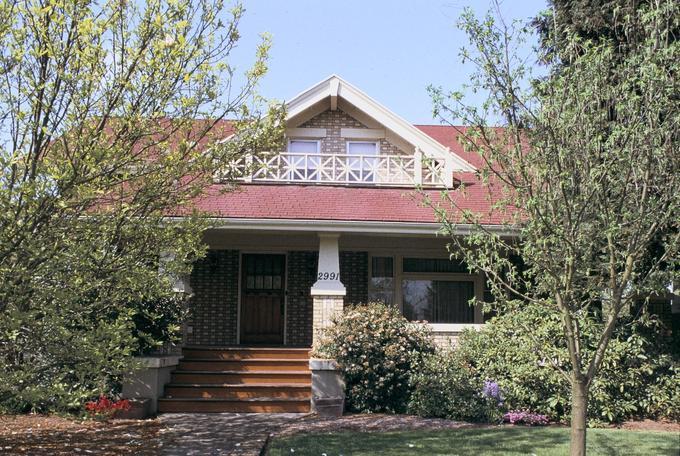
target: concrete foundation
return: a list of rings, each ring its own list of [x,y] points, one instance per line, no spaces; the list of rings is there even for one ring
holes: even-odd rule
[[[312,411],[322,416],[340,416],[344,413],[345,390],[345,383],[338,365],[334,360],[314,359],[310,359],[309,364],[312,375]]]
[[[140,368],[130,374],[123,383],[122,394],[124,398],[131,399],[142,399],[146,398],[150,400],[148,410],[150,414],[156,414],[158,410],[158,398],[162,397],[164,393],[164,385],[170,382],[171,374],[178,364],[181,356],[159,356],[157,357],[142,357],[134,359],[139,363]]]

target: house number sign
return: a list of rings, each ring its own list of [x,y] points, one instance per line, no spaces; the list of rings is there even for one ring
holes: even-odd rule
[[[318,275],[317,280],[339,280],[339,273],[333,272],[318,272]]]

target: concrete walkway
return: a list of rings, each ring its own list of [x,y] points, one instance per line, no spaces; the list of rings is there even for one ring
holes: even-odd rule
[[[255,456],[259,455],[264,446],[269,435],[276,433],[284,427],[304,418],[308,414],[254,414],[220,413],[203,414],[189,413],[168,413],[159,415],[161,427],[161,455],[173,456],[208,455],[212,456],[241,455]]]

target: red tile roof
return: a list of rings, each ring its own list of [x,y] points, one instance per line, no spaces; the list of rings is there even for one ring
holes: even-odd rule
[[[467,128],[461,126],[425,125],[416,125],[414,126],[446,147],[449,147],[452,152],[462,158],[475,167],[478,168],[482,166],[482,160],[478,153],[472,152],[466,152],[463,148],[458,139],[461,132],[464,134]]]
[[[422,204],[422,196],[412,190],[401,188],[379,188],[317,185],[302,185],[286,184],[282,185],[252,184],[243,184],[236,191],[220,194],[220,185],[212,186],[204,197],[196,201],[195,208],[206,212],[215,217],[240,218],[363,221],[406,222],[436,222],[433,209]],[[465,195],[455,194],[456,201],[463,207],[481,214],[485,224],[501,224],[501,215],[490,211],[490,203],[484,190],[474,184],[467,188]],[[425,191],[435,203],[441,202],[440,192],[435,190]]]
[[[412,189],[402,188],[285,184],[242,184],[233,192],[222,193],[223,186],[216,184],[208,189],[205,195],[195,201],[194,207],[215,217],[227,218],[282,219],[296,220],[414,222],[419,223],[436,222],[433,209],[422,204],[423,198]],[[501,224],[506,216],[490,209],[492,204],[488,190],[479,183],[473,173],[458,173],[455,177],[466,183],[466,191],[451,194],[460,207],[476,212],[485,224]],[[455,127],[423,125],[417,127],[475,166],[480,166],[480,160],[475,154],[464,152],[457,140],[457,131]],[[426,190],[427,195],[437,204],[442,202],[439,190]],[[443,207],[450,209],[450,205],[444,201]]]

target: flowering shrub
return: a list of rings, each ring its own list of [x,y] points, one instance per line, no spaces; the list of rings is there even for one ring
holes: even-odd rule
[[[427,329],[420,325],[415,325],[406,320],[396,308],[382,304],[369,304],[349,307],[345,311],[323,335],[321,341],[315,348],[315,355],[335,359],[341,367],[346,383],[347,406],[349,410],[361,412],[381,412],[404,413],[411,394],[410,376],[419,370],[425,356],[434,352],[434,344]]]
[[[413,391],[408,406],[408,412],[420,416],[452,419],[460,421],[494,423],[501,423],[504,404],[502,391],[497,383],[491,380],[483,381],[467,366],[462,364],[454,351],[438,352],[428,357],[421,370],[412,376],[412,385]]]
[[[114,401],[108,398],[107,396],[102,394],[96,401],[91,401],[86,403],[85,406],[86,412],[93,417],[102,418],[110,418],[117,410],[129,410],[131,407],[129,400],[125,399]]]
[[[511,410],[530,410],[545,415],[552,421],[568,421],[570,412],[570,385],[551,365],[556,362],[568,370],[569,366],[559,315],[549,315],[527,304],[520,310],[496,317],[490,321],[480,331],[466,331],[459,337],[456,353],[460,363],[469,368],[470,374],[482,379],[493,379],[503,392],[504,404]],[[629,419],[680,419],[680,363],[663,328],[655,318],[643,316],[637,319],[625,317],[613,336],[600,372],[592,384],[589,398],[588,409],[590,422],[618,422]],[[582,332],[587,337],[594,337],[602,323],[597,314],[583,317],[580,321]],[[536,339],[544,341],[539,351],[536,346]],[[530,334],[520,328],[532,328]]]
[[[527,411],[521,410],[519,411],[511,411],[503,415],[503,421],[512,424],[524,424],[534,426],[543,425],[547,425],[549,422],[548,417],[544,415]]]

